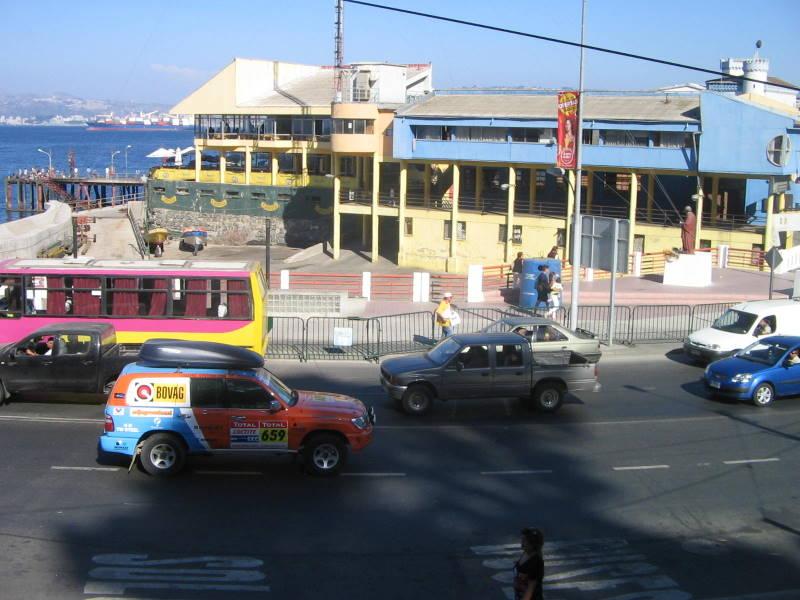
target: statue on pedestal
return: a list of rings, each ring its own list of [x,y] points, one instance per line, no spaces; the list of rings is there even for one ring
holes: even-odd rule
[[[694,254],[696,229],[696,217],[689,205],[684,208],[685,216],[681,224],[682,252],[688,254]]]

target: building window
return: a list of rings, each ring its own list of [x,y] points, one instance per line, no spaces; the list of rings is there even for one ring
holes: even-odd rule
[[[654,146],[664,148],[688,148],[692,146],[690,134],[683,132],[663,132],[654,132]]]
[[[292,137],[298,139],[306,139],[313,136],[314,126],[314,120],[309,118],[293,118],[291,123],[292,131]]]
[[[414,136],[414,139],[421,140],[445,140],[449,139],[446,135],[444,126],[417,125],[412,127],[412,132]]]
[[[512,229],[512,244],[522,244],[522,225],[514,225]]]
[[[632,147],[649,147],[649,133],[645,131],[621,130],[604,130],[602,133],[605,146],[606,145]]]
[[[241,152],[226,152],[225,154],[226,170],[233,172],[243,172],[245,169],[245,153]]]
[[[461,241],[466,240],[466,221],[457,221],[457,240]],[[447,220],[449,221],[444,221],[444,239],[451,239],[451,221]]]
[[[293,153],[280,153],[278,156],[278,170],[282,173],[289,173],[294,174],[298,172],[297,165],[297,155]]]
[[[510,128],[511,138],[512,142],[525,143],[551,143],[554,137],[553,130],[550,128]]]
[[[507,225],[501,223],[498,227],[498,242],[504,244],[507,240]]]
[[[767,159],[773,165],[782,167],[787,164],[790,154],[790,141],[787,135],[780,135],[771,139],[767,148]]]
[[[307,158],[308,172],[312,175],[325,175],[330,173],[330,156],[326,155],[309,154]]]
[[[251,154],[251,170],[257,172],[271,172],[271,153],[256,152]]]
[[[405,217],[405,219],[404,226],[405,224],[404,234],[407,236],[412,236],[413,234],[413,218],[409,217]]]
[[[339,158],[339,176],[348,177],[355,177],[356,173],[356,157],[350,156],[343,156]]]
[[[558,228],[556,234],[556,240],[555,245],[560,247],[564,247],[566,243],[566,232],[565,228]]]
[[[460,141],[498,142],[507,142],[506,128],[490,127],[472,127],[458,126],[453,128],[453,141]]]
[[[374,130],[374,120],[370,119],[334,119],[333,121],[335,134],[373,134]]]

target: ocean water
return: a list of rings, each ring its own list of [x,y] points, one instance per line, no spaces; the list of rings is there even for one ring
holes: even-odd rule
[[[112,151],[121,150],[114,158],[115,169],[119,174],[125,171],[124,149],[130,144],[127,154],[127,169],[130,174],[145,174],[150,168],[159,164],[161,159],[150,159],[145,156],[160,147],[171,148],[192,146],[193,142],[193,133],[191,129],[176,131],[88,131],[82,127],[20,126],[0,126],[0,178],[21,170],[34,168],[48,169],[48,156],[37,151],[38,147],[52,153],[53,169],[64,172],[68,171],[68,154],[71,149],[75,154],[76,166],[83,175],[88,170],[103,174],[110,165]],[[0,192],[0,223],[7,220],[5,208],[5,187]],[[18,218],[16,213],[11,218]]]

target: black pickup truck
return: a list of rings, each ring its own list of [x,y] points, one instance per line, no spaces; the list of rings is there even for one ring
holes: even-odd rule
[[[97,394],[109,392],[122,368],[137,359],[138,348],[126,348],[116,343],[116,335],[113,325],[100,323],[62,323],[41,328],[18,342],[0,348],[0,405],[12,394],[30,392],[64,392]]]
[[[536,352],[528,341],[516,333],[472,333],[454,335],[441,341],[428,352],[387,359],[381,364],[381,384],[398,406],[408,414],[421,415],[431,410],[434,399],[447,400],[453,398],[500,398],[519,397],[530,401],[536,409],[546,412],[555,412],[560,408],[565,392],[598,391],[597,364],[574,352]]]

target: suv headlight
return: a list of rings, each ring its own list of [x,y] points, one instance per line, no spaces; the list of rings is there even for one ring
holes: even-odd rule
[[[370,423],[367,413],[360,416],[352,419],[351,421],[355,427],[362,430],[367,428]]]
[[[753,376],[752,373],[743,373],[741,374],[737,374],[732,377],[731,381],[735,383],[747,383],[751,381]]]

